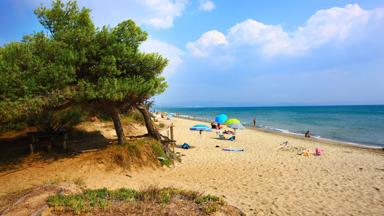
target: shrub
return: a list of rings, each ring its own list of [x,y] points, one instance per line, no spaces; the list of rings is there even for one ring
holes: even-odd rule
[[[166,154],[163,149],[162,145],[158,142],[152,144],[152,149],[157,158],[159,159],[162,166],[168,166],[172,165],[172,161]]]
[[[209,202],[217,202],[221,201],[220,197],[219,197],[212,195],[206,195],[204,196],[200,196],[202,197],[197,198],[195,202],[198,204],[203,204]]]
[[[144,118],[142,114],[138,111],[136,110],[132,110],[125,114],[123,114],[121,119],[123,124],[136,123],[140,124],[144,124]]]
[[[220,205],[217,203],[209,203],[205,205],[204,204],[203,211],[203,212],[207,214],[211,214],[219,210],[220,209]]]

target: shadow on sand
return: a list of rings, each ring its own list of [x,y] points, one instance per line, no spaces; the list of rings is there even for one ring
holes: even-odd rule
[[[29,147],[32,139],[27,133],[19,135],[15,137],[3,138],[0,139],[0,172],[3,172],[21,168],[26,165],[30,165],[35,162],[50,162],[65,158],[73,157],[82,152],[97,150],[102,149],[113,143],[114,140],[106,139],[99,131],[89,132],[74,129],[68,133],[67,144],[67,150],[63,150],[63,136],[53,138],[51,153],[49,152],[47,146],[51,142],[51,138],[41,138],[34,146],[34,153],[30,155],[30,149]]]

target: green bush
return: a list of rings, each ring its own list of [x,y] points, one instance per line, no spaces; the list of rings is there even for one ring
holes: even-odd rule
[[[202,196],[196,199],[196,204],[201,204],[209,202],[217,202],[221,201],[220,197],[219,197],[212,195],[204,195],[206,196]]]
[[[168,166],[172,165],[172,161],[166,154],[163,149],[162,145],[158,142],[152,144],[152,149],[157,158],[159,158],[162,166]]]

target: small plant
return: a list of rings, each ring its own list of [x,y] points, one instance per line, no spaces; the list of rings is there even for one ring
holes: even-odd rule
[[[196,199],[195,202],[198,204],[203,204],[209,202],[217,202],[221,201],[220,197],[219,197],[212,195],[204,195],[206,196],[202,196]]]
[[[140,157],[141,153],[140,155],[140,151],[138,147],[137,146],[137,145],[131,143],[127,143],[126,146],[130,154],[136,156],[136,157]]]
[[[209,203],[203,206],[203,212],[207,214],[211,214],[219,210],[220,209],[220,205],[218,203],[214,202],[215,203]]]
[[[171,199],[171,194],[165,192],[161,192],[160,195],[161,203],[165,203],[166,204],[170,203]]]
[[[157,142],[157,143],[152,144],[152,149],[154,153],[159,160],[162,166],[168,166],[172,165],[172,161],[171,160],[165,153],[160,143]]]
[[[85,184],[84,180],[80,177],[76,178],[73,179],[73,183],[75,183],[77,185],[82,187],[86,185]]]
[[[137,191],[130,189],[122,188],[111,192],[110,194],[112,199],[119,201],[131,201],[135,200],[139,193]]]

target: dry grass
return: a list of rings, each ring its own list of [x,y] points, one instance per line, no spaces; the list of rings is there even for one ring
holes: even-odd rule
[[[240,211],[233,207],[228,205],[221,198],[211,195],[203,195],[196,192],[170,188],[159,189],[151,187],[143,191],[137,191],[124,188],[110,191],[104,188],[95,190],[87,190],[80,194],[75,194],[67,196],[59,195],[52,196],[48,199],[48,203],[52,211],[50,212],[56,215],[67,214],[115,215],[125,214],[134,215],[208,215],[216,213],[221,213],[221,215],[243,215]]]
[[[1,213],[14,203],[21,197],[28,193],[33,189],[29,188],[27,189],[20,189],[5,195],[1,196],[0,199],[0,215],[2,215]]]
[[[212,195],[204,195],[197,192],[171,188],[165,188],[161,189],[153,187],[140,191],[124,188],[113,190],[109,190],[105,188],[99,189],[84,189],[72,183],[61,183],[57,184],[46,184],[25,190],[9,194],[4,199],[0,199],[0,215],[31,215],[49,212],[49,215],[151,215],[209,215],[213,214],[226,215],[243,215],[241,211],[234,207],[227,204],[222,198]]]
[[[95,155],[94,160],[98,163],[104,164],[107,170],[113,170],[114,168],[118,168],[129,169],[141,167],[157,167],[161,165],[160,161],[158,159],[159,156],[166,157],[160,146],[160,149],[158,148],[155,149],[153,146],[158,146],[161,144],[157,141],[149,138],[141,138],[137,139],[128,140],[127,144],[121,145],[114,145],[110,146],[103,150],[98,152]]]

